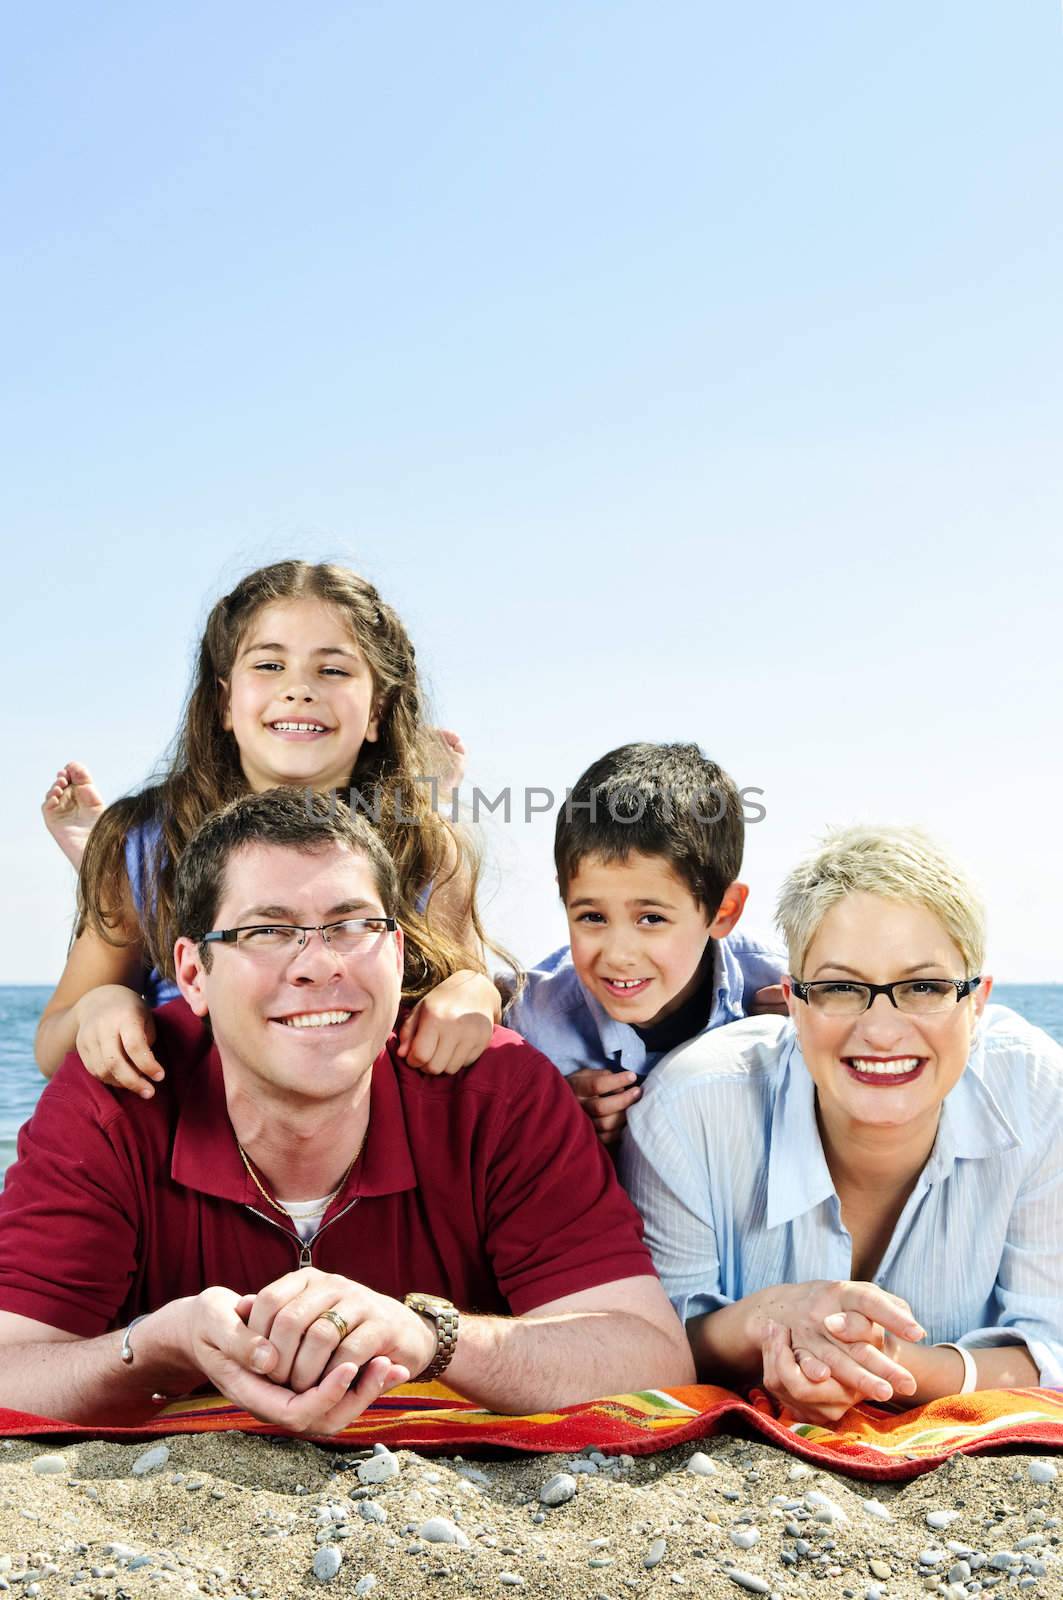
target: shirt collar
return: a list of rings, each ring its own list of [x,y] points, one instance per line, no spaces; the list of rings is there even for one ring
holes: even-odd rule
[[[815,1208],[837,1193],[823,1152],[815,1110],[814,1084],[792,1030],[783,1047],[773,1109],[768,1160],[767,1224],[769,1228],[791,1221]],[[948,1179],[957,1159],[983,1159],[1019,1146],[1020,1138],[984,1080],[984,1042],[977,1037],[965,1070],[943,1103],[937,1136],[923,1173],[928,1184]]]
[[[187,1076],[182,1088],[171,1162],[171,1178],[182,1186],[240,1204],[262,1205],[262,1196],[244,1166],[228,1114],[223,1071],[217,1048],[213,1043],[195,1073]],[[416,1187],[416,1177],[407,1133],[399,1081],[399,1071],[410,1070],[396,1065],[397,1035],[393,1034],[372,1068],[369,1123],[363,1153],[332,1206],[347,1204],[352,1198],[391,1194]]]
[[[978,1031],[967,1066],[943,1104],[937,1138],[926,1168],[927,1176],[932,1180],[947,1178],[958,1159],[980,1159],[996,1155],[1019,1146],[1019,1135],[985,1081],[985,1041]]]
[[[584,989],[584,995],[597,1029],[605,1059],[614,1061],[618,1056],[623,1070],[643,1074],[658,1058],[657,1054],[648,1052],[644,1043],[634,1028],[613,1018],[590,992]],[[705,1031],[738,1019],[744,1015],[743,1006],[744,981],[741,967],[725,939],[713,940],[714,962],[714,994]]]
[[[766,1224],[769,1229],[788,1222],[814,1209],[836,1193],[823,1151],[816,1117],[814,1084],[801,1055],[792,1026],[788,1025],[784,1033],[778,1080],[772,1110],[768,1165]]]

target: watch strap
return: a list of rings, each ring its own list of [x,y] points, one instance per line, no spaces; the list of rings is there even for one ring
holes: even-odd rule
[[[413,1381],[427,1382],[441,1375],[449,1365],[455,1353],[459,1330],[459,1312],[451,1302],[441,1297],[414,1292],[405,1296],[405,1305],[419,1315],[433,1323],[436,1332],[437,1344],[435,1355],[428,1365]]]

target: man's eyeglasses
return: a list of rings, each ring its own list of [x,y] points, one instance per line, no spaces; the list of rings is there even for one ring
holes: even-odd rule
[[[982,981],[980,976],[962,980],[919,978],[879,985],[839,980],[799,981],[790,977],[793,994],[818,1012],[830,1016],[857,1016],[869,1009],[877,995],[885,993],[895,1008],[906,1014],[927,1015],[948,1011],[975,990]]]
[[[232,943],[247,953],[269,955],[291,955],[302,949],[312,934],[319,933],[325,944],[338,954],[345,955],[367,951],[383,934],[396,932],[398,925],[395,918],[388,916],[337,920],[329,924],[308,926],[278,924],[252,925],[210,932],[203,936],[201,944],[216,942]]]

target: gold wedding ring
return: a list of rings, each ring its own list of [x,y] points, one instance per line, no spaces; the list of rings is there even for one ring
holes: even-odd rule
[[[319,1316],[318,1320],[325,1320],[332,1324],[338,1333],[341,1342],[346,1338],[350,1330],[350,1326],[341,1313],[334,1309],[330,1309]]]

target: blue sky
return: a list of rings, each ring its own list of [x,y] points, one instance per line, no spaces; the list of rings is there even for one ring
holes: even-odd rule
[[[6,531],[5,640],[14,744],[0,796],[0,854],[9,914],[0,933],[0,979],[47,982],[61,970],[73,883],[36,817],[40,796],[61,759],[88,759],[112,797],[142,781],[174,731],[197,632],[210,601],[253,565],[289,554],[338,557],[371,576],[409,622],[441,716],[467,738],[472,782],[563,789],[592,757],[628,738],[693,738],[766,798],[767,820],[749,831],[750,927],[768,930],[777,881],[824,823],[877,818],[924,822],[975,867],[989,897],[995,970],[1009,980],[1061,979],[1060,512],[1063,54],[1059,5],[964,3],[568,4],[187,6],[165,14],[127,5],[11,14],[1,109],[6,374],[0,506]],[[550,870],[551,818],[489,827],[487,922],[527,960],[562,941]]]

